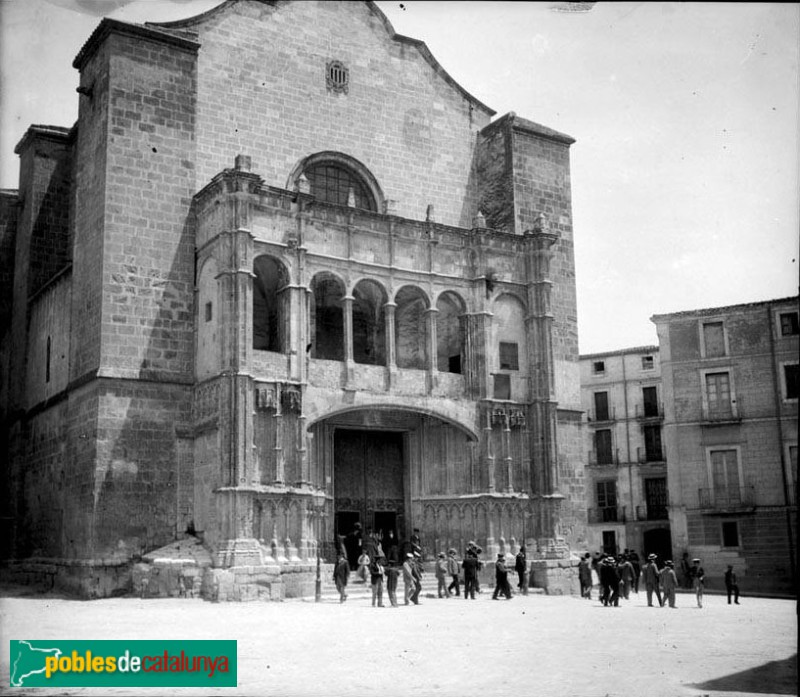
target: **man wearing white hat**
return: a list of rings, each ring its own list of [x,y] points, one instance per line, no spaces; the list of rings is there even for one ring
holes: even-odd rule
[[[652,596],[655,591],[659,606],[663,606],[663,602],[661,596],[659,588],[659,571],[656,562],[656,555],[651,553],[648,557],[648,561],[644,571],[644,577],[647,596],[648,607],[652,607]]]
[[[664,591],[664,603],[669,602],[669,607],[674,609],[676,606],[676,590],[678,586],[677,577],[674,570],[672,560],[667,560],[661,572],[661,584]]]
[[[692,575],[697,601],[698,608],[702,608],[704,585],[704,570],[700,565],[700,559],[696,557],[693,561]]]

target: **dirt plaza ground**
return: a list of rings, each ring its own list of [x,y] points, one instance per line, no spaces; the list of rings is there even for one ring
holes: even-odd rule
[[[101,694],[90,688],[63,690],[9,688],[9,639],[235,639],[238,643],[238,686],[216,694],[286,696],[431,695],[515,695],[603,697],[709,695],[715,697],[755,694],[796,694],[797,605],[795,601],[744,597],[740,606],[729,605],[723,596],[707,594],[703,609],[696,608],[693,595],[678,594],[678,609],[647,607],[644,592],[615,608],[575,597],[534,594],[494,602],[487,588],[476,600],[424,598],[419,607],[373,608],[366,594],[355,591],[344,605],[327,594],[322,603],[296,599],[279,603],[212,603],[191,599],[141,600],[133,597],[80,602],[55,595],[34,595],[20,588],[0,590],[0,694]],[[119,689],[104,694],[164,694],[163,689]],[[168,694],[215,694],[186,688]]]

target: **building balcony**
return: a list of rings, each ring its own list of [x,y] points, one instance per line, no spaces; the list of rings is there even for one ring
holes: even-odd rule
[[[636,506],[636,521],[661,521],[669,519],[669,510],[667,504],[649,504],[647,505],[640,505]]]
[[[751,511],[755,508],[755,495],[754,486],[745,486],[716,490],[712,488],[703,488],[698,490],[698,496],[699,508],[706,513],[718,514],[739,513]]]
[[[616,410],[613,406],[606,409],[596,410],[598,409],[590,409],[587,413],[587,418],[590,423],[607,423],[616,421]]]
[[[616,506],[614,507],[609,507],[591,508],[587,509],[588,524],[623,523],[627,522],[626,515],[626,506]]]
[[[619,462],[618,451],[604,451],[590,450],[588,453],[588,462],[589,466],[616,466]]]
[[[637,450],[637,460],[639,464],[655,463],[662,464],[666,463],[666,456],[663,448],[657,450],[655,449],[650,449],[639,447]]]
[[[646,404],[639,404],[635,405],[635,418],[639,420],[647,420],[660,421],[664,419],[664,407],[663,403],[652,404],[651,402]]]
[[[737,424],[741,423],[743,418],[743,411],[741,401],[733,401],[723,405],[718,405],[712,408],[708,405],[703,405],[701,412],[701,420],[703,424],[711,426]]]

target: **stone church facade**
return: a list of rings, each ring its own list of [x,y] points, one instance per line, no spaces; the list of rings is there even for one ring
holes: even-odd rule
[[[196,581],[204,596],[219,599],[277,598],[309,592],[318,557],[332,562],[334,540],[356,524],[406,540],[417,527],[428,555],[476,539],[489,560],[526,542],[537,585],[568,593],[573,583],[569,549],[584,549],[586,524],[569,159],[570,137],[510,113],[500,117],[455,82],[420,41],[397,35],[381,11],[371,2],[271,2],[231,0],[202,15],[162,25],[102,20],[73,62],[80,75],[78,122],[71,129],[32,125],[17,146],[21,165],[19,190],[0,194],[0,283],[3,291],[1,392],[4,496],[10,503],[2,532],[6,567],[20,573],[52,575],[59,585],[91,598],[130,588],[141,562],[189,535],[196,543]]]

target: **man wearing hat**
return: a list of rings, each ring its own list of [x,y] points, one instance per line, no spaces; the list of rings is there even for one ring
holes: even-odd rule
[[[334,568],[333,577],[337,590],[340,595],[340,603],[344,603],[347,598],[346,589],[350,572],[350,567],[344,552],[343,551],[339,553],[337,562]]]
[[[492,598],[493,600],[497,600],[500,593],[504,595],[507,600],[511,600],[511,591],[508,579],[508,572],[505,565],[505,557],[503,553],[498,553],[495,565],[496,569],[496,584]]]
[[[423,571],[423,565],[421,555],[420,553],[415,551],[412,556],[412,567],[414,586],[413,594],[411,599],[415,604],[419,604],[419,598],[422,588],[422,582],[421,582]]]
[[[697,601],[698,608],[702,608],[704,585],[704,570],[700,565],[700,559],[696,557],[693,561],[692,575]]]
[[[615,560],[612,556],[608,556],[601,562],[599,571],[601,587],[601,600],[604,606],[619,606],[619,590],[620,580]]]
[[[475,599],[475,595],[477,582],[477,576],[480,563],[476,554],[470,552],[469,547],[463,561],[462,566],[464,570],[464,599]]]
[[[404,604],[408,606],[411,601],[418,605],[418,601],[414,599],[414,595],[416,588],[414,577],[415,571],[415,567],[413,558],[413,554],[409,552],[406,554],[406,558],[403,564],[404,598]]]
[[[651,553],[648,557],[648,562],[645,567],[644,572],[644,576],[647,599],[647,603],[649,607],[653,607],[652,600],[654,591],[660,608],[663,604],[659,587],[659,571],[656,562],[656,555]]]
[[[460,597],[459,566],[456,557],[456,550],[452,548],[448,550],[447,566],[448,564],[448,573],[452,580],[451,584],[447,587],[448,595],[455,588],[455,595]]]
[[[739,589],[735,572],[734,573],[732,565],[728,565],[724,577],[727,594],[727,600],[728,604],[731,604],[731,596],[734,595],[734,600],[735,604],[739,604]]]
[[[386,577],[386,587],[391,607],[398,607],[396,592],[399,572],[399,568],[395,564],[390,562],[384,569],[384,573]]]
[[[661,584],[664,591],[664,601],[662,605],[668,601],[670,608],[675,608],[676,592],[678,581],[673,566],[672,560],[667,560],[664,567],[661,571],[660,576]]]
[[[630,591],[635,578],[635,572],[632,564],[629,559],[627,554],[624,554],[619,560],[617,568],[620,579],[621,591],[624,599],[628,600],[630,595]]]

